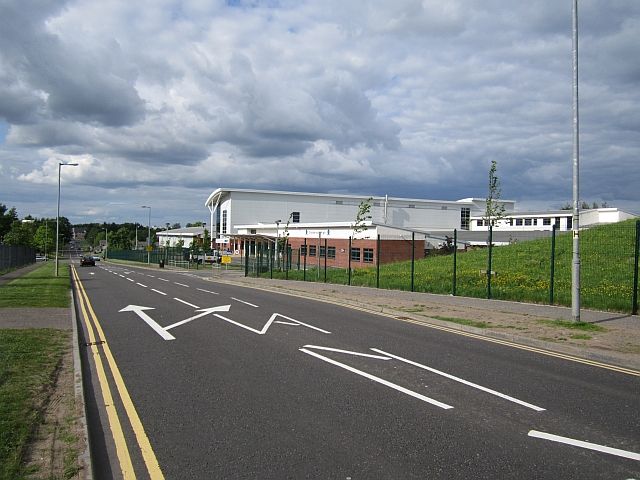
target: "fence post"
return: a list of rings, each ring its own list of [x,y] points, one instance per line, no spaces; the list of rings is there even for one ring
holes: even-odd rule
[[[381,241],[380,234],[377,235],[376,256],[376,288],[379,288],[380,272],[380,255]]]
[[[489,235],[488,254],[488,258],[487,281],[487,298],[491,300],[491,281],[492,259],[492,231],[493,227],[491,224],[489,227]]]
[[[248,242],[246,239],[244,242],[245,266],[245,277],[249,276],[248,275],[249,267],[249,255]]]
[[[273,249],[274,251],[273,245],[275,245],[275,243],[272,245],[270,242],[268,248],[269,261],[270,279],[273,279]]]
[[[457,229],[454,229],[454,242],[453,261],[453,265],[452,286],[452,295],[456,297],[457,281]]]
[[[414,285],[415,263],[415,232],[412,232],[411,249],[412,247],[411,264],[411,287],[410,291],[413,292],[414,290]]]
[[[636,225],[635,246],[634,263],[634,272],[632,304],[632,315],[638,315],[638,274],[640,251],[640,220],[636,220]]]
[[[285,279],[288,280],[288,272],[290,267],[291,253],[289,249],[289,245],[287,240],[284,246],[284,252],[285,256],[284,261],[285,275]]]
[[[555,222],[552,227],[551,251],[550,270],[550,279],[549,300],[549,304],[552,305],[554,304],[554,288],[555,266],[555,256],[556,234],[556,227]]]
[[[306,263],[308,254],[307,249],[307,240],[305,237],[304,242],[304,247],[303,266],[303,281],[306,281]]]
[[[351,255],[352,241],[352,237],[349,237],[348,248],[348,284],[350,287],[351,283]]]
[[[328,248],[328,240],[329,239],[325,238],[324,245],[325,256],[324,257],[324,283],[328,282],[327,281],[327,268]]]

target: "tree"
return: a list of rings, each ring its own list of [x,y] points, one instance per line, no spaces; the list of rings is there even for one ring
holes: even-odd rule
[[[505,209],[504,204],[499,201],[501,196],[501,190],[500,181],[497,175],[497,162],[492,159],[489,175],[488,194],[486,200],[486,205],[484,221],[491,226],[495,226],[497,222],[505,216]]]
[[[18,216],[15,207],[8,209],[5,205],[0,203],[0,242],[2,242],[4,237],[11,229],[13,223],[18,220]]]
[[[354,234],[362,232],[368,230],[366,222],[371,220],[373,218],[370,214],[373,198],[369,196],[369,198],[360,202],[353,227]]]
[[[33,246],[33,241],[35,226],[31,223],[23,223],[18,220],[11,225],[11,228],[4,237],[4,244],[10,245]]]
[[[130,234],[129,230],[124,227],[120,227],[114,232],[109,232],[108,241],[108,248],[116,250],[126,250],[130,248]]]
[[[33,239],[33,243],[35,247],[39,251],[43,253],[49,252],[53,252],[55,247],[55,223],[45,222],[38,226],[34,235]]]

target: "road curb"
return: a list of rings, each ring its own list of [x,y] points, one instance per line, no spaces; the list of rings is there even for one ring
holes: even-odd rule
[[[568,345],[562,345],[512,334],[500,332],[488,331],[474,327],[448,322],[425,316],[417,315],[404,311],[391,309],[387,307],[373,308],[369,305],[355,301],[347,302],[338,300],[308,292],[293,290],[281,286],[273,287],[269,285],[259,285],[220,278],[206,279],[211,281],[271,292],[303,298],[307,298],[344,307],[363,311],[399,320],[410,320],[428,327],[431,324],[453,332],[457,331],[491,339],[509,342],[526,347],[530,347],[589,361],[599,362],[626,369],[633,370],[631,374],[640,375],[640,362],[629,361],[617,357],[585,350]]]
[[[78,325],[75,304],[75,288],[72,284],[71,301],[71,308],[73,353],[74,373],[74,382],[76,403],[81,411],[80,420],[81,428],[84,436],[83,447],[78,456],[78,463],[82,466],[85,480],[93,480],[93,467],[91,457],[91,451],[88,432],[84,385],[82,369],[82,365],[79,348],[79,342]]]

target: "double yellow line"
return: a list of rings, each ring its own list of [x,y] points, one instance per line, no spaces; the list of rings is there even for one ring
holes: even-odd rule
[[[105,337],[104,333],[74,266],[72,266],[72,274],[76,288],[83,320],[86,328],[97,373],[110,428],[116,448],[116,453],[124,479],[135,479],[136,477],[129,451],[103,363],[103,354],[106,361],[118,393],[135,436],[147,469],[150,478],[154,480],[160,480],[164,478],[155,455],[136,410],[131,399]]]

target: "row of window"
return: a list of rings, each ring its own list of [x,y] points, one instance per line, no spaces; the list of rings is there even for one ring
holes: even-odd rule
[[[374,259],[374,248],[365,248],[351,247],[351,260],[359,262],[362,261],[366,263],[373,263]],[[321,258],[325,258],[325,248],[324,246],[308,245],[309,246],[302,245],[300,248],[300,252],[301,256],[307,256],[307,248],[308,250],[308,257],[314,257],[318,256]],[[326,246],[326,257],[329,259],[336,259],[336,246]]]
[[[537,226],[541,220],[541,224],[545,226],[549,226],[553,223],[551,218],[544,218],[540,219],[536,218],[517,218],[515,219],[511,218],[506,220],[510,226]],[[477,226],[489,226],[489,220],[477,220]],[[572,225],[572,218],[567,216],[567,228],[570,229]],[[560,217],[555,217],[555,226],[559,228],[560,224]]]

